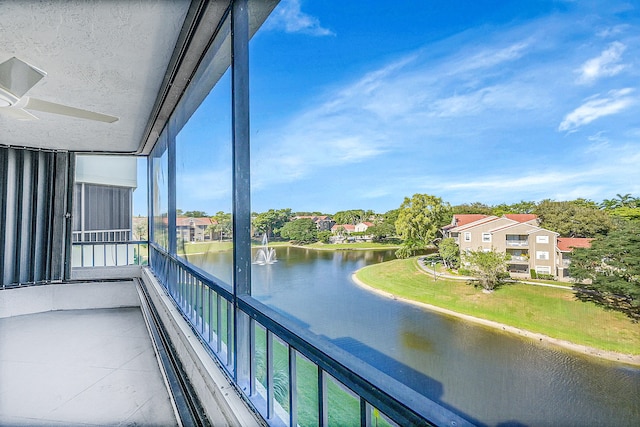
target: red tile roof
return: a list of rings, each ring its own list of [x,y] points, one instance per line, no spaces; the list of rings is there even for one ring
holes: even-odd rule
[[[453,224],[456,226],[462,226],[488,217],[487,215],[481,214],[455,214],[453,217]]]
[[[211,218],[205,217],[198,217],[194,218],[186,217],[176,217],[176,226],[191,226],[192,224],[196,226],[207,226],[212,224]]]
[[[505,214],[504,217],[522,223],[537,219],[537,215],[533,214]]]
[[[351,224],[337,224],[332,226],[331,231],[337,231],[340,227],[344,228],[345,231],[351,231],[351,232],[355,231],[355,225]]]
[[[558,237],[557,240],[557,246],[560,251],[570,251],[574,248],[590,248],[591,244],[592,238],[574,238]]]

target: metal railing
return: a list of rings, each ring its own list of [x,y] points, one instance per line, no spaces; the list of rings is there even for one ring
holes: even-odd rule
[[[506,240],[506,246],[513,247],[522,247],[527,246],[529,245],[528,240]]]
[[[132,231],[129,229],[111,229],[109,230],[76,231],[73,231],[72,242],[122,242],[131,240],[132,236]]]
[[[169,254],[153,243],[149,247],[152,270],[192,328],[225,369],[239,390],[270,425],[279,426],[316,425],[325,426],[331,423],[367,426],[424,425],[446,425],[465,426],[471,424],[437,403],[430,400],[331,343],[323,339],[248,295],[234,296],[230,286],[217,281],[206,273]],[[240,337],[241,329],[235,322],[248,325],[249,337]],[[242,370],[249,366],[248,381],[240,380]],[[336,421],[336,406],[340,406],[340,421]],[[236,348],[247,344],[249,349],[247,353]],[[249,360],[241,360],[243,354],[248,354]]]
[[[73,242],[71,256],[72,268],[85,267],[111,267],[131,265],[148,265],[148,241],[128,241],[92,242]]]

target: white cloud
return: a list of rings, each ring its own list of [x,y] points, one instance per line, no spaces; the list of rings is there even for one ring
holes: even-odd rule
[[[618,35],[625,32],[630,26],[626,24],[620,24],[622,25],[618,25],[611,27],[606,28],[598,32],[597,35],[599,37],[605,38]]]
[[[265,25],[267,29],[277,29],[282,30],[288,33],[301,33],[316,36],[323,36],[336,35],[333,31],[323,27],[318,19],[301,11],[300,0],[283,0],[280,4],[274,11]]]
[[[525,53],[530,44],[530,41],[521,41],[502,48],[492,48],[486,49],[477,54],[471,56],[464,59],[461,69],[470,70],[475,70],[483,68],[490,68],[504,63],[513,61],[522,57]]]
[[[440,195],[453,204],[477,200],[492,203],[549,198],[580,197],[602,198],[615,193],[615,188],[628,188],[629,177],[638,177],[637,166],[621,164],[620,157],[610,155],[620,143],[619,129],[607,129],[607,133],[562,136],[554,131],[559,118],[565,115],[557,130],[570,133],[602,117],[619,113],[635,103],[638,97],[630,87],[584,98],[595,90],[587,86],[573,84],[578,42],[565,39],[565,26],[546,22],[485,36],[485,32],[444,40],[379,66],[351,81],[336,81],[318,97],[306,100],[307,109],[280,116],[284,124],[270,129],[262,128],[252,141],[252,185],[256,188],[280,189],[287,196],[301,189],[304,194],[321,194],[323,184],[340,193],[347,191],[353,199],[379,200],[420,192]],[[620,65],[624,49],[613,42],[598,58],[593,76],[616,72],[615,66]],[[609,169],[601,168],[598,159],[608,159]],[[558,148],[554,143],[561,139],[567,143]],[[582,104],[574,110],[576,99],[583,99]],[[634,86],[631,80],[617,87]],[[507,169],[519,162],[519,169]],[[617,181],[612,175],[625,177]],[[629,51],[635,48],[628,41]]]
[[[609,91],[606,97],[593,97],[570,113],[566,115],[564,119],[560,124],[558,128],[559,131],[573,131],[582,126],[588,124],[601,117],[615,114],[622,111],[636,102],[635,98],[630,95],[635,91],[631,88],[625,88],[623,89]]]
[[[602,51],[600,55],[585,62],[577,72],[579,73],[578,84],[590,84],[602,77],[611,77],[621,72],[627,66],[621,63],[622,55],[627,47],[622,43],[617,41],[610,44],[606,50]]]

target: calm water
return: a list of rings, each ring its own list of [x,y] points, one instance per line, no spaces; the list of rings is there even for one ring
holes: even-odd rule
[[[324,252],[290,248],[277,248],[278,263],[270,265],[253,265],[253,295],[263,302],[309,325],[310,329],[430,398],[474,422],[485,425],[578,426],[640,426],[640,369],[581,356],[429,311],[376,295],[357,286],[350,279],[352,273],[363,266],[394,258],[392,251],[356,251]],[[228,281],[228,259],[208,256],[191,258],[192,262]]]

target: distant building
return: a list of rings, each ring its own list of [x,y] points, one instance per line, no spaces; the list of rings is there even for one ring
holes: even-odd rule
[[[210,226],[215,223],[208,217],[176,217],[176,233],[179,241],[188,242],[192,242],[203,241],[212,239],[212,234]]]
[[[330,231],[334,234],[341,235],[347,235],[352,233],[356,231],[355,229],[355,225],[351,224],[335,224],[331,227]]]
[[[304,215],[300,216],[296,216],[292,218],[293,220],[302,219],[310,219],[316,224],[318,231],[330,231],[335,223],[329,216],[325,215],[311,216],[313,215]]]
[[[508,255],[508,270],[514,277],[530,277],[533,270],[538,274],[550,275],[559,280],[568,276],[567,271],[570,260],[570,252],[573,247],[589,247],[591,239],[577,239],[561,238],[558,233],[540,227],[538,216],[531,214],[508,214],[501,217],[477,214],[462,214],[453,216],[452,223],[442,229],[443,236],[454,238],[459,246],[461,255],[466,252],[480,250],[489,251],[494,250]]]
[[[368,228],[373,226],[374,224],[370,222],[361,222],[355,225],[355,232],[361,232],[365,233]]]
[[[73,242],[106,242],[127,241],[133,239],[132,232],[133,192],[137,186],[137,158],[129,156],[103,155],[77,155],[76,160],[73,214],[72,213]]]
[[[591,246],[592,238],[557,238],[557,246],[559,255],[558,276],[560,278],[565,278],[569,277],[569,267],[571,263],[571,255],[574,248],[590,248]]]

